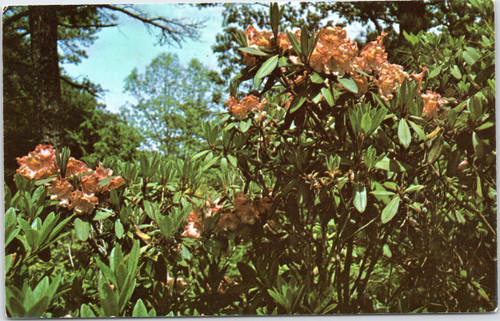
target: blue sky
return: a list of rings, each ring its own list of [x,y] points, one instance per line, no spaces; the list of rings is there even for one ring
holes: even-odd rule
[[[163,52],[169,52],[176,53],[182,63],[187,64],[192,58],[196,58],[212,69],[217,69],[217,61],[215,56],[212,52],[211,47],[215,42],[215,35],[222,30],[222,7],[213,7],[200,10],[196,8],[185,5],[168,4],[162,5],[150,4],[148,5],[137,5],[141,10],[153,16],[161,16],[173,18],[183,18],[205,20],[206,27],[200,30],[201,35],[200,40],[193,41],[189,39],[182,43],[182,49],[177,46],[155,45],[157,41],[154,31],[150,33],[142,22],[120,14],[116,14],[119,18],[117,27],[104,28],[96,34],[97,39],[90,47],[86,48],[88,58],[82,60],[81,64],[63,64],[62,66],[68,75],[79,80],[86,77],[95,84],[99,84],[106,91],[100,101],[107,105],[108,111],[117,112],[122,105],[132,98],[123,92],[124,80],[130,73],[134,67],[141,71],[157,56]]]
[[[216,57],[212,52],[211,46],[215,43],[215,35],[222,31],[222,6],[200,9],[191,6],[175,4],[146,4],[137,6],[143,11],[151,16],[163,16],[167,18],[183,18],[205,20],[205,28],[200,30],[200,40],[187,40],[182,44],[182,48],[166,45],[162,46],[156,45],[157,39],[142,22],[124,15],[116,14],[119,18],[117,27],[104,28],[96,34],[97,38],[93,44],[86,49],[88,57],[79,64],[62,64],[66,74],[81,81],[85,76],[92,82],[100,85],[105,92],[100,98],[100,102],[104,103],[110,112],[119,112],[120,107],[125,105],[127,101],[134,101],[132,97],[123,92],[124,80],[135,67],[141,72],[156,57],[163,52],[170,52],[178,54],[181,63],[188,64],[192,58],[196,58],[208,67],[217,70],[217,62]],[[348,35],[353,39],[358,35],[361,29],[359,24],[346,27]]]

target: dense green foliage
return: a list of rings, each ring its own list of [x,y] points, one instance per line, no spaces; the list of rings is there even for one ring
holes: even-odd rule
[[[431,2],[434,14],[465,28],[462,36],[445,24],[440,32],[404,30],[400,41],[406,43],[397,60],[404,66],[393,65],[393,55],[383,56],[382,36],[359,51],[340,29],[308,25],[297,31],[288,20],[288,8],[272,4],[256,30],[235,30],[231,35],[239,46],[238,57],[245,65],[234,64],[227,114],[198,124],[179,115],[204,116],[213,98],[207,94],[217,86],[197,83],[211,78],[197,61],[179,70],[175,56],[163,55],[153,62],[145,75],[133,72],[128,79],[128,88],[140,103],[129,113],[160,118],[157,137],[150,135],[148,139],[174,139],[175,145],[162,147],[166,152],[178,153],[189,145],[189,152],[180,157],[144,152],[131,155],[137,134],[129,132],[128,124],[92,106],[91,97],[68,90],[65,95],[83,113],[78,130],[68,129],[73,155],[86,161],[95,171],[72,159],[66,149],[42,147],[20,160],[14,186],[5,188],[5,239],[6,309],[10,317],[71,317],[296,314],[467,312],[494,311],[497,307],[497,255],[494,14],[492,1],[472,0],[463,6],[453,2]],[[369,4],[346,6],[354,19],[365,19],[376,12]],[[165,94],[170,88],[161,84],[173,79],[183,79],[178,95]],[[205,140],[202,144],[180,137],[195,135],[191,130],[202,130]],[[463,21],[444,9],[447,5],[459,8]],[[129,145],[119,145],[122,135],[131,135]],[[95,165],[101,160],[119,176]],[[166,134],[165,124],[180,136]],[[103,137],[117,145],[100,144]],[[160,112],[173,105],[170,114]],[[242,5],[243,16],[251,13]]]

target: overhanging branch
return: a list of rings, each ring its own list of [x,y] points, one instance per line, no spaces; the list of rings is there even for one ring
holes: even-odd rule
[[[89,82],[85,82],[82,84],[76,82],[71,79],[67,76],[63,75],[61,75],[61,80],[62,80],[69,85],[74,88],[85,91],[94,97],[99,98],[99,93],[102,90]]]
[[[97,5],[101,8],[116,11],[143,22],[144,24],[152,26],[161,30],[160,43],[171,43],[171,39],[180,46],[182,41],[186,38],[198,39],[199,37],[198,28],[202,27],[205,21],[191,22],[184,22],[180,20],[168,19],[161,17],[149,18],[122,7],[113,5]]]
[[[114,23],[112,24],[91,24],[83,25],[73,24],[69,24],[61,23],[60,21],[59,25],[68,28],[82,29],[97,28],[114,27],[118,25]]]

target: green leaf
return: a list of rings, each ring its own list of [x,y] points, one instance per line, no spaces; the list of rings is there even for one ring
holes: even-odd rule
[[[254,78],[261,79],[273,72],[277,65],[279,56],[275,55],[265,61],[261,66],[257,72]]]
[[[220,156],[217,156],[212,159],[207,163],[206,163],[202,169],[202,172],[204,172],[211,167],[217,162],[220,160]]]
[[[372,116],[370,113],[366,113],[362,116],[361,121],[361,129],[363,133],[367,134],[371,132],[372,124]]]
[[[133,309],[132,316],[133,317],[147,317],[148,315],[148,313],[145,305],[142,299],[138,299]]]
[[[410,185],[410,187],[408,187],[405,191],[405,193],[410,193],[416,191],[422,190],[422,189],[426,187],[423,185]]]
[[[387,195],[391,196],[396,194],[395,193],[391,191],[383,190],[373,190],[375,191],[370,191],[370,194],[377,196],[385,196]]]
[[[40,234],[37,230],[31,229],[27,230],[25,230],[26,236],[26,240],[27,240],[29,245],[31,248],[35,248],[39,245],[38,243]]]
[[[21,300],[23,297],[23,293],[16,288],[12,286],[8,286],[5,291],[6,297],[6,307],[8,311],[9,311],[12,317],[25,317],[27,316],[26,311],[23,304]]]
[[[128,272],[124,263],[119,263],[117,268],[115,272],[116,279],[117,283],[116,285],[119,291],[123,291],[123,287],[128,276],[129,276]]]
[[[429,72],[428,78],[430,79],[435,77],[440,74],[441,70],[442,70],[442,66],[437,66],[437,67],[433,69],[433,70]]]
[[[402,172],[406,171],[406,166],[405,166],[400,162],[394,159],[390,159],[386,157],[385,157],[379,161],[375,166],[377,168],[393,172]]]
[[[158,224],[163,235],[167,238],[169,238],[174,233],[171,219],[169,217],[165,217],[159,221]]]
[[[454,77],[459,80],[462,78],[462,75],[457,65],[454,65],[451,69],[450,71],[453,77]]]
[[[140,244],[139,240],[136,240],[133,246],[131,251],[128,256],[127,261],[127,269],[129,273],[130,274],[135,275],[139,259],[140,253]]]
[[[238,167],[237,158],[233,155],[229,154],[228,153],[227,158],[231,164],[231,165],[235,167],[235,168]]]
[[[338,82],[346,89],[350,91],[355,94],[359,93],[358,92],[358,88],[355,82],[352,78],[348,77],[349,78],[338,78]]]
[[[380,108],[375,114],[372,119],[372,126],[370,130],[370,133],[376,130],[380,125],[385,118],[385,117],[387,113],[387,109],[383,108]]]
[[[478,287],[478,292],[482,298],[483,297],[487,302],[491,302],[490,301],[489,297],[486,292],[482,287]]]
[[[478,98],[474,97],[473,97],[468,100],[467,105],[468,109],[470,113],[470,118],[473,122],[477,120],[482,116],[483,112],[483,107],[481,103]]]
[[[485,145],[481,139],[480,139],[476,133],[477,132],[473,132],[472,137],[473,147],[476,154],[479,158],[482,158],[484,154],[485,149]]]
[[[409,121],[407,121],[416,133],[420,140],[426,141],[426,135],[424,131],[421,126],[413,122],[408,120]]]
[[[46,184],[52,181],[57,175],[53,175],[49,177],[44,179],[36,180],[35,182],[35,186],[38,186]]]
[[[302,52],[302,49],[300,44],[295,36],[288,30],[286,30],[286,33],[289,40],[292,46],[296,53],[300,56]]]
[[[470,47],[467,47],[465,52],[463,53],[463,57],[466,62],[471,66],[475,64],[477,60],[481,57],[480,53],[474,48]]]
[[[366,187],[361,185],[356,185],[354,189],[354,196],[353,203],[356,209],[361,213],[365,211],[367,203],[367,196]]]
[[[100,270],[107,280],[109,280],[111,283],[116,284],[116,278],[112,270],[97,258],[97,263],[99,267]]]
[[[432,143],[431,148],[427,156],[427,159],[428,163],[432,163],[440,157],[444,142],[444,139],[442,135],[439,135],[438,137],[434,139]]]
[[[76,214],[73,214],[71,215],[65,219],[60,223],[53,229],[52,230],[49,237],[48,236],[48,240],[52,240],[54,238],[59,235],[59,233],[65,226],[73,217]]]
[[[389,244],[384,244],[383,249],[383,255],[389,258],[393,257],[392,256],[392,253],[388,245]]]
[[[313,83],[320,84],[324,82],[324,80],[318,73],[314,72],[313,72],[310,77],[310,79]]]
[[[307,26],[304,24],[303,23],[301,30],[301,37],[300,41],[302,50],[304,57],[305,58],[309,57],[310,52],[309,51],[309,35]]]
[[[355,134],[359,134],[360,133],[361,121],[361,115],[359,109],[349,109],[348,111],[348,115],[351,125],[352,128]]]
[[[198,153],[195,154],[192,158],[193,161],[204,156],[210,152],[210,150],[205,150],[203,151],[202,151]]]
[[[106,178],[105,178],[99,181],[99,185],[101,188],[107,185],[111,180],[115,178],[115,176],[111,176]]]
[[[496,124],[494,122],[488,121],[484,123],[480,126],[475,129],[475,131],[479,131],[487,129],[492,127]]]
[[[240,131],[244,133],[249,129],[252,124],[252,120],[253,119],[249,118],[248,119],[240,121],[239,126]]]
[[[119,244],[116,244],[116,245],[111,252],[109,260],[109,264],[112,271],[116,272],[119,265],[120,264],[125,261],[124,260],[123,253]]]
[[[132,276],[130,276],[127,280],[124,286],[118,302],[119,311],[123,310],[130,299],[131,296],[134,291],[136,284],[136,278]]]
[[[100,209],[96,214],[93,219],[95,221],[103,220],[113,215],[114,213],[113,211],[106,209]]]
[[[248,41],[247,36],[245,32],[241,30],[235,30],[237,31],[232,33],[232,34],[234,38],[238,43],[239,45],[244,47],[248,46]]]
[[[103,283],[100,290],[100,300],[103,311],[106,317],[117,316],[119,315],[119,312],[118,301],[115,294],[108,283]]]
[[[238,48],[238,50],[239,50],[246,53],[254,55],[263,56],[270,56],[271,54],[265,52],[255,48],[249,47],[245,47],[241,48]]]
[[[331,107],[334,106],[335,102],[331,91],[329,88],[325,87],[324,86],[321,90],[321,92],[325,98],[325,99],[327,102]]]
[[[74,222],[75,232],[76,235],[78,239],[82,241],[86,241],[87,240],[89,236],[90,226],[88,222],[84,221],[83,222],[80,218],[76,218]]]
[[[120,239],[123,237],[124,233],[124,229],[122,224],[120,220],[117,220],[115,223],[115,234],[119,240]]]
[[[45,295],[34,304],[27,312],[27,316],[34,317],[41,317],[43,313],[47,308],[49,304],[49,299],[47,295]]]
[[[281,16],[281,12],[277,3],[271,3],[270,6],[270,14],[271,28],[273,32],[274,35],[277,35],[279,31],[279,24]]]
[[[382,223],[385,224],[392,220],[393,218],[396,214],[398,210],[399,206],[400,199],[399,196],[395,196],[386,206],[382,212],[381,217]]]
[[[398,126],[398,136],[401,143],[407,149],[411,142],[411,133],[409,129],[408,125],[405,119],[401,119]]]
[[[86,304],[82,304],[80,310],[80,317],[83,318],[95,318],[96,316],[92,309],[87,305]]]
[[[33,297],[37,299],[42,297],[43,295],[47,294],[48,289],[50,284],[49,279],[46,275],[36,286],[33,291]]]
[[[307,99],[307,97],[300,95],[295,97],[294,98],[291,103],[289,110],[290,113],[293,113],[301,107]]]

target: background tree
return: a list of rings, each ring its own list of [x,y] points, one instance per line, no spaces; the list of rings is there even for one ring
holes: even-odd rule
[[[21,60],[15,56],[24,57],[19,68],[17,63],[3,72],[6,79],[17,78],[13,74],[24,77],[20,85],[23,90],[24,104],[29,100],[29,105],[23,104],[23,113],[30,109],[29,114],[34,117],[32,121],[38,124],[33,141],[51,143],[58,147],[61,143],[65,125],[60,116],[64,111],[61,94],[61,80],[76,88],[86,90],[95,94],[97,88],[89,83],[79,84],[67,77],[62,77],[59,65],[61,59],[76,63],[85,56],[84,47],[94,41],[96,32],[102,28],[116,26],[119,14],[128,16],[141,21],[157,32],[159,43],[180,44],[186,37],[198,38],[198,28],[203,24],[199,21],[191,21],[158,17],[150,17],[134,6],[99,5],[101,6],[36,6],[8,7],[4,14],[3,25],[4,41],[4,61]],[[26,152],[33,148],[31,143],[28,147],[23,143]],[[17,95],[13,92],[15,85],[5,91]],[[5,109],[14,109],[20,107],[12,105]],[[59,45],[62,49],[62,56],[58,51]],[[7,117],[6,123],[12,121]],[[6,128],[13,127],[7,124]]]
[[[124,108],[124,112],[130,120],[143,134],[145,138],[142,146],[148,149],[158,149],[170,155],[185,155],[198,150],[203,143],[202,134],[202,122],[214,119],[214,115],[218,110],[217,105],[221,99],[222,82],[218,74],[204,66],[197,60],[193,59],[188,66],[182,66],[177,55],[166,53],[160,55],[152,61],[143,73],[133,70],[126,80],[125,91],[132,95],[137,102]]]

